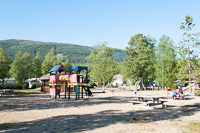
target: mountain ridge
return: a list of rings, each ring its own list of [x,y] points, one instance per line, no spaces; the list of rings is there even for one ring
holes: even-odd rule
[[[93,51],[94,47],[78,45],[79,44],[64,43],[52,42],[34,41],[30,40],[12,39],[8,39],[6,40],[0,40],[0,46],[2,46],[8,57],[13,61],[16,54],[19,51],[30,53],[31,57],[34,58],[38,52],[41,57],[41,61],[43,61],[47,53],[53,48],[55,49],[55,53],[61,55],[59,54],[63,55],[63,60],[64,62],[67,58],[72,63],[84,63],[88,62],[85,59],[86,57],[90,55],[92,49]],[[117,62],[121,62],[126,58],[126,54],[123,53],[121,49],[117,49],[115,48],[117,52],[114,53],[116,63]]]

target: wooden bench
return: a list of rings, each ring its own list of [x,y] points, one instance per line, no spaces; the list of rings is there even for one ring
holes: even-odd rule
[[[2,91],[0,91],[0,96],[3,96],[4,92]]]
[[[149,106],[150,103],[148,102],[135,101],[127,101],[129,102],[133,104],[133,105],[137,105],[137,104]]]
[[[14,93],[14,91],[10,89],[4,89],[6,90],[1,90],[0,92],[1,96],[4,95],[9,95]]]

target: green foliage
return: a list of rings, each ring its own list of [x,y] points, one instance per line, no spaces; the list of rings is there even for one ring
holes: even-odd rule
[[[70,67],[73,65],[69,62],[68,58],[66,61],[62,63],[62,64],[67,71],[69,70],[69,66]]]
[[[10,61],[10,60],[6,55],[2,47],[0,45],[0,79],[4,79],[4,78],[8,77],[8,72],[10,67],[9,66],[11,62]]]
[[[174,90],[178,88],[178,84],[174,83],[172,83],[170,87],[170,89]]]
[[[9,89],[22,89],[23,87],[23,86],[17,83],[8,82],[10,83],[6,83],[4,88]],[[25,87],[26,88],[28,88],[28,82],[26,82]]]
[[[25,80],[29,78],[31,75],[31,69],[32,71],[31,67],[32,63],[31,65],[31,59],[30,54],[26,53],[24,54],[20,51],[16,54],[15,59],[11,66],[10,73],[14,79],[15,79],[18,84],[23,85],[24,83],[24,90],[25,88]]]
[[[176,74],[176,56],[175,51],[174,49],[172,40],[170,40],[170,38],[164,35],[160,38],[160,40],[157,47],[156,48],[156,55],[155,72],[156,80],[162,87],[167,86],[167,87],[171,87],[173,83],[176,79],[175,72]]]
[[[68,59],[69,59],[71,63],[84,63],[88,62],[85,59],[86,57],[90,55],[91,51],[95,49],[95,48],[85,46],[73,45],[74,44],[60,43],[42,42],[37,41],[19,40],[12,39],[10,40],[4,40],[0,41],[0,47],[1,45],[4,49],[8,57],[13,61],[18,51],[20,51],[30,53],[32,59],[39,53],[41,57],[41,61],[43,61],[44,60],[47,53],[53,48],[55,49],[55,54],[57,55],[61,55],[62,62]],[[126,57],[126,55],[120,49],[116,49],[116,52],[113,53],[115,57],[114,58],[116,62],[122,62]]]
[[[91,66],[92,66],[90,74],[92,75],[92,79],[93,81],[95,80],[99,82],[97,83],[102,83],[104,86],[107,83],[112,81],[114,75],[118,73],[118,69],[116,64],[113,58],[114,58],[113,55],[114,50],[115,49],[106,47],[105,42],[101,45],[97,46],[97,49],[93,50],[89,56],[87,58],[88,62],[92,63]]]
[[[30,94],[37,93],[41,93],[41,88],[40,87],[35,89],[30,89],[20,90],[22,89],[14,90],[14,91],[18,93]]]
[[[195,96],[200,96],[200,91],[196,91],[194,92]]]
[[[42,65],[42,72],[43,74],[47,74],[48,72],[53,66],[58,65],[57,62],[56,56],[55,55],[55,51],[53,47],[48,54],[47,52],[47,55],[46,55]]]
[[[94,86],[94,81],[90,81],[88,84],[89,88],[93,88]]]
[[[127,59],[124,60],[123,64],[123,68],[122,72],[124,76],[124,78],[128,78],[129,77],[133,79],[139,79],[140,77],[143,78],[144,82],[148,82],[148,80],[153,81],[155,78],[154,73],[155,69],[153,64],[155,63],[155,57],[154,46],[155,42],[152,38],[144,36],[141,34],[136,34],[135,36],[131,37],[131,38],[129,42],[130,47],[126,47],[126,50],[122,51],[128,55]]]
[[[33,78],[37,78],[41,76],[42,76],[42,64],[41,63],[39,54],[37,54],[32,63],[32,76]]]
[[[190,82],[191,80],[191,73],[195,73],[196,75],[196,79],[193,78],[194,80],[200,80],[199,68],[199,64],[197,59],[196,61],[196,55],[194,49],[197,47],[199,39],[196,37],[200,34],[198,33],[191,34],[190,31],[195,25],[194,23],[193,25],[193,18],[188,15],[185,18],[185,22],[183,23],[181,23],[180,29],[186,30],[185,31],[183,34],[183,41],[180,41],[180,45],[178,48],[180,56],[180,58],[177,65],[178,66],[178,70],[177,77],[181,80],[189,79]]]

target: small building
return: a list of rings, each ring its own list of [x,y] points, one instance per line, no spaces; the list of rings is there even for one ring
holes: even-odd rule
[[[118,74],[113,77],[113,81],[112,84],[115,85],[122,85],[123,83],[123,76],[119,74]]]
[[[50,74],[47,74],[43,76],[38,79],[41,80],[41,92],[48,93],[49,93],[49,82]]]

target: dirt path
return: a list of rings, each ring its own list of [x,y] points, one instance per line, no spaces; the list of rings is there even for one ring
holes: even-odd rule
[[[130,133],[134,132],[139,133],[139,132],[146,133],[152,132],[159,133],[178,132],[182,133],[186,129],[182,127],[192,121],[200,122],[199,120],[200,116],[200,97],[188,96],[186,100],[177,100],[167,99],[167,108],[161,109],[163,108],[150,109],[134,107],[127,101],[136,99],[132,91],[122,91],[118,90],[113,93],[108,91],[105,93],[94,92],[92,97],[87,100],[61,99],[56,100],[48,98],[48,94],[43,94],[31,95],[27,97],[9,98],[0,97],[0,132],[70,132],[94,132],[101,133],[103,132],[108,133],[125,132]],[[166,92],[164,91],[140,91],[137,95],[150,95],[163,96],[164,100]]]

